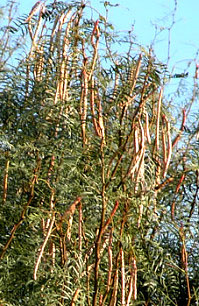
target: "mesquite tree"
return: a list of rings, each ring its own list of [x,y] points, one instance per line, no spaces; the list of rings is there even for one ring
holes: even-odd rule
[[[197,125],[186,132],[187,108],[183,109],[180,114],[181,126],[177,130],[175,120],[168,108],[169,103],[164,95],[166,67],[156,59],[153,49],[135,49],[132,33],[124,39],[115,37],[113,26],[102,16],[82,1],[73,3],[55,2],[48,5],[38,1],[28,16],[16,19],[14,25],[6,28],[9,34],[25,36],[26,45],[19,47],[25,52],[20,52],[12,70],[8,63],[3,71],[0,95],[1,105],[0,123],[1,133],[1,236],[1,266],[0,295],[2,305],[189,305],[198,301],[198,277],[197,272],[199,264],[198,251],[197,206],[199,183],[198,160]],[[125,51],[122,55],[114,51],[117,43],[122,43]],[[197,95],[197,80],[195,76],[193,101]],[[105,10],[110,4],[105,2]],[[5,56],[7,51],[2,48]]]

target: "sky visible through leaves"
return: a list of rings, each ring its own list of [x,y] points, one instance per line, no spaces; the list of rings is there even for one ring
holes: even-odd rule
[[[133,0],[110,0],[109,12],[108,19],[113,25],[116,31],[120,32],[121,35],[128,35],[128,31],[132,29],[136,39],[136,42],[143,46],[148,50],[149,46],[153,43],[153,48],[158,59],[165,64],[168,64],[168,68],[170,75],[190,72],[186,80],[186,87],[192,87],[196,64],[199,63],[199,58],[198,54],[199,46],[199,20],[198,16],[199,8],[199,0],[140,0],[141,1]],[[36,2],[35,0],[16,0],[19,5],[18,10],[20,15],[29,13]],[[86,3],[94,8],[103,16],[105,15],[104,1],[96,0],[91,0]],[[169,86],[169,92],[176,92],[180,79],[171,79]],[[1,0],[1,5],[5,4],[7,0]],[[46,5],[52,1],[46,0]],[[168,54],[170,58],[168,63]],[[122,53],[122,45],[121,50]]]
[[[176,0],[176,12],[173,20],[173,15],[175,7],[175,0],[139,0],[122,0],[124,1],[111,0],[110,3],[117,6],[110,8],[109,17],[116,30],[124,34],[133,27],[135,36],[136,36],[139,43],[145,46],[149,46],[155,37],[155,32],[159,33],[156,38],[155,48],[156,54],[161,61],[166,62],[168,54],[168,32],[166,28],[170,27],[173,21],[175,21],[170,34],[170,55],[171,59],[169,68],[177,73],[184,71],[189,61],[193,60],[196,56],[197,51],[199,47],[199,43],[198,39],[199,35],[199,20],[198,16],[199,8],[199,0]],[[36,2],[33,0],[19,0],[19,11],[21,14],[28,13]],[[87,2],[89,3],[103,15],[105,12],[103,1],[97,0],[92,0]],[[2,0],[1,2],[2,6],[7,0]]]

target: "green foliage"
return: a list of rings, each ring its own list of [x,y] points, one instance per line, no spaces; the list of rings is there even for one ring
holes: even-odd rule
[[[89,11],[83,2],[64,3],[60,1],[49,5],[45,9],[42,3],[27,16],[19,18],[9,25],[9,35],[24,35],[30,51],[21,55],[14,68],[8,65],[3,73],[0,91],[1,108],[0,119],[0,161],[1,225],[0,298],[2,305],[99,305],[186,305],[195,305],[198,301],[198,212],[198,142],[194,142],[197,133],[185,134],[185,111],[181,128],[177,132],[172,115],[169,111],[166,97],[162,96],[166,66],[157,61],[152,49],[148,51],[141,49],[139,54],[132,50],[132,38],[126,41],[129,51],[123,56],[111,51],[116,41],[112,27],[100,14],[97,21],[88,17]],[[104,2],[105,7],[112,5],[108,2]],[[7,49],[2,48],[5,57]]]

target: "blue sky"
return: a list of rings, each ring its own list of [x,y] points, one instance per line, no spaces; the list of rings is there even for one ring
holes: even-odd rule
[[[155,33],[155,23],[159,27],[168,27],[172,21],[172,15],[175,5],[175,0],[118,0],[110,0],[109,2],[113,4],[119,4],[119,6],[112,8],[110,11],[109,17],[116,29],[124,33],[130,29],[134,23],[134,31],[138,42],[146,46],[150,44],[154,37]],[[175,23],[171,31],[171,42],[170,55],[171,55],[170,70],[174,67],[176,72],[186,69],[188,62],[194,59],[196,52],[199,47],[199,0],[176,0],[177,4],[177,8],[175,16]],[[166,61],[168,52],[167,53],[168,45],[168,31],[164,30],[156,39],[156,43],[154,47],[159,60]],[[29,12],[36,1],[32,0],[16,0],[19,4],[19,10],[21,14]],[[101,0],[90,0],[91,6],[92,6],[100,11],[103,16],[104,8]],[[1,0],[2,4],[6,3],[6,0]],[[48,4],[51,1],[47,1]]]
[[[172,22],[172,15],[175,5],[175,0],[118,0],[110,0],[110,4],[119,4],[119,6],[110,9],[109,18],[117,30],[124,34],[134,25],[134,33],[137,39],[137,42],[145,46],[150,45],[154,38],[156,25],[160,28],[166,28],[170,26]],[[199,47],[199,0],[176,0],[177,4],[177,9],[175,15],[175,23],[171,31],[171,37],[170,54],[171,58],[169,66],[171,72],[173,68],[174,73],[180,73],[184,71],[189,63],[192,62],[190,68],[191,74],[194,74],[195,64],[193,61],[196,55],[197,50]],[[157,36],[155,45],[154,46],[155,52],[159,60],[166,62],[168,53],[168,31],[164,30]],[[32,0],[16,0],[19,4],[19,11],[21,14],[29,12],[36,1]],[[102,16],[105,12],[104,7],[101,0],[91,0],[89,4],[101,12]],[[1,0],[2,6],[7,0]],[[52,2],[48,0],[47,3]]]
[[[116,28],[124,31],[130,29],[132,24],[134,24],[134,32],[137,38],[138,42],[146,46],[151,44],[155,34],[155,26],[166,28],[170,26],[172,22],[172,16],[175,6],[175,0],[127,0],[119,1],[115,0],[109,2],[114,3],[119,3],[120,6],[113,8],[110,14],[110,18]],[[176,0],[177,4],[176,12],[174,18],[175,22],[171,30],[170,49],[170,54],[171,58],[170,65],[171,70],[174,66],[176,72],[183,72],[189,62],[193,60],[199,47],[199,0]],[[168,31],[165,29],[157,36],[155,45],[154,47],[157,55],[160,60],[165,62],[167,60],[168,50]],[[92,5],[97,6],[100,1],[92,0]]]

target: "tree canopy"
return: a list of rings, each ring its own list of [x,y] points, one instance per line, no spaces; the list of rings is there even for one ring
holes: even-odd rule
[[[153,48],[138,47],[131,32],[125,37],[118,36],[112,24],[103,16],[83,1],[73,1],[69,2],[55,1],[47,6],[39,0],[28,15],[16,18],[12,14],[14,7],[10,6],[8,24],[1,27],[0,60],[0,140],[1,192],[0,219],[1,234],[0,241],[0,299],[1,305],[184,305],[196,305],[199,301],[199,269],[198,192],[199,188],[198,113],[195,120],[189,118],[191,105],[198,96],[197,72],[193,80],[193,87],[186,107],[181,109],[164,94],[166,85],[170,80],[166,65],[158,61]],[[103,3],[107,11],[111,4],[107,1]],[[119,45],[123,45],[123,52],[116,50]]]

